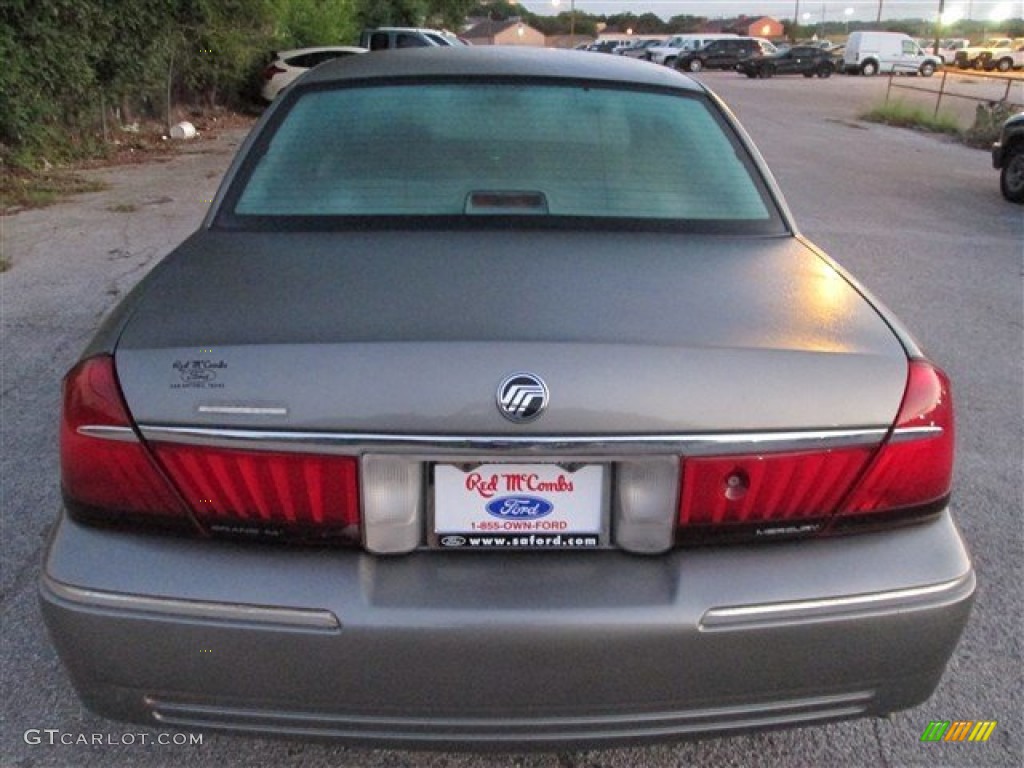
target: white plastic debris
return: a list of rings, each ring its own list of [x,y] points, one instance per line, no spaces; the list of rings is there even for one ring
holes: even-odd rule
[[[189,122],[184,121],[172,126],[170,133],[171,138],[180,140],[194,138],[197,134],[195,126]]]

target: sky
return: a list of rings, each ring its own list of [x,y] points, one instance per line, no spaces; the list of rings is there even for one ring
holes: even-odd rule
[[[651,11],[666,19],[676,15],[685,14],[712,18],[736,16],[740,14],[772,16],[781,19],[792,18],[798,2],[800,16],[811,12],[813,21],[820,21],[823,10],[828,21],[847,17],[843,14],[847,8],[852,8],[851,20],[875,20],[881,2],[883,19],[908,18],[934,19],[940,0],[707,0],[575,0],[575,9],[594,14],[611,14],[629,12],[639,15]],[[1024,18],[1024,0],[945,0],[946,13],[981,21],[996,18]],[[536,14],[549,15],[569,9],[571,0],[560,0],[557,9],[552,0],[521,0],[521,4]]]

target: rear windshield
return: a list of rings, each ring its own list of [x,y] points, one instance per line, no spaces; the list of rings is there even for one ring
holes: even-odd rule
[[[221,222],[236,227],[298,218],[308,225],[313,218],[341,224],[350,217],[446,217],[501,216],[728,224],[730,231],[773,232],[782,229],[778,212],[750,158],[712,103],[702,95],[570,85],[465,82],[352,87],[305,91],[294,96],[285,115],[254,148],[228,194]]]

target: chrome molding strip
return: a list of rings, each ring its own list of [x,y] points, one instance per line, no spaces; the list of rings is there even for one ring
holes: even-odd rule
[[[189,618],[275,626],[311,630],[327,630],[334,631],[340,629],[340,622],[332,612],[324,610],[270,607],[254,605],[187,600],[102,591],[71,586],[55,580],[44,574],[42,578],[42,588],[54,597],[83,606],[133,612],[143,612]]]
[[[968,596],[975,588],[976,580],[973,570],[956,579],[927,586],[841,597],[717,608],[706,611],[699,624],[701,630],[731,630],[761,627],[766,624],[832,619],[855,613],[877,610],[910,610]]]
[[[77,428],[77,433],[84,436],[114,441],[127,442],[137,442],[137,437],[133,429],[129,427],[98,425],[84,425]]]
[[[287,407],[267,406],[223,405],[198,405],[197,412],[205,414],[236,415],[281,416],[287,415],[288,411]]]
[[[758,451],[778,452],[878,445],[889,431],[883,428],[689,435],[617,435],[595,436],[497,435],[487,436],[407,435],[317,432],[139,425],[143,436],[150,441],[267,451],[310,452],[357,455],[367,452],[396,453],[429,456],[473,456],[507,455],[598,456],[613,458],[619,456],[676,454],[693,456],[737,454]]]
[[[944,431],[942,427],[934,426],[927,426],[925,427],[908,427],[895,429],[890,440],[891,443],[900,443],[932,438],[941,436]]]

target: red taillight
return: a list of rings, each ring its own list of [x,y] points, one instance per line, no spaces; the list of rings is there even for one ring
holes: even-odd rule
[[[359,512],[357,460],[353,457],[232,450],[166,443],[154,445],[154,452],[199,519],[211,523],[230,521],[289,526],[343,528],[358,525]]]
[[[847,448],[830,451],[742,455],[684,459],[679,521],[681,526],[714,526],[735,524],[779,523],[828,517],[833,513],[871,456],[872,448]]]
[[[680,529],[722,530],[742,526],[777,530],[798,529],[800,521],[815,520],[814,531],[837,514],[845,519],[865,515],[876,518],[881,513],[928,512],[950,493],[954,448],[953,409],[948,379],[941,371],[925,361],[910,362],[907,385],[896,422],[880,447],[866,446],[819,451],[688,458],[683,460],[679,516]]]
[[[271,80],[274,76],[285,73],[287,70],[280,67],[275,64],[271,64],[264,69],[262,75],[263,79],[267,81]]]
[[[119,515],[178,520],[189,523],[192,519],[244,533],[273,531],[306,534],[315,531],[358,539],[359,510],[357,461],[354,457],[247,451],[171,443],[146,446],[135,430],[117,380],[113,359],[105,354],[80,362],[65,378],[60,440],[62,487],[72,509],[90,518]]]
[[[181,502],[155,465],[135,433],[117,381],[112,357],[100,356],[81,361],[65,378],[60,433],[61,486],[69,501],[77,505],[117,512],[184,518],[186,512]]]
[[[926,361],[911,361],[907,387],[894,428],[853,493],[842,506],[842,515],[874,514],[927,506],[943,500],[949,495],[952,481],[955,436],[952,398],[949,380],[943,372]]]

